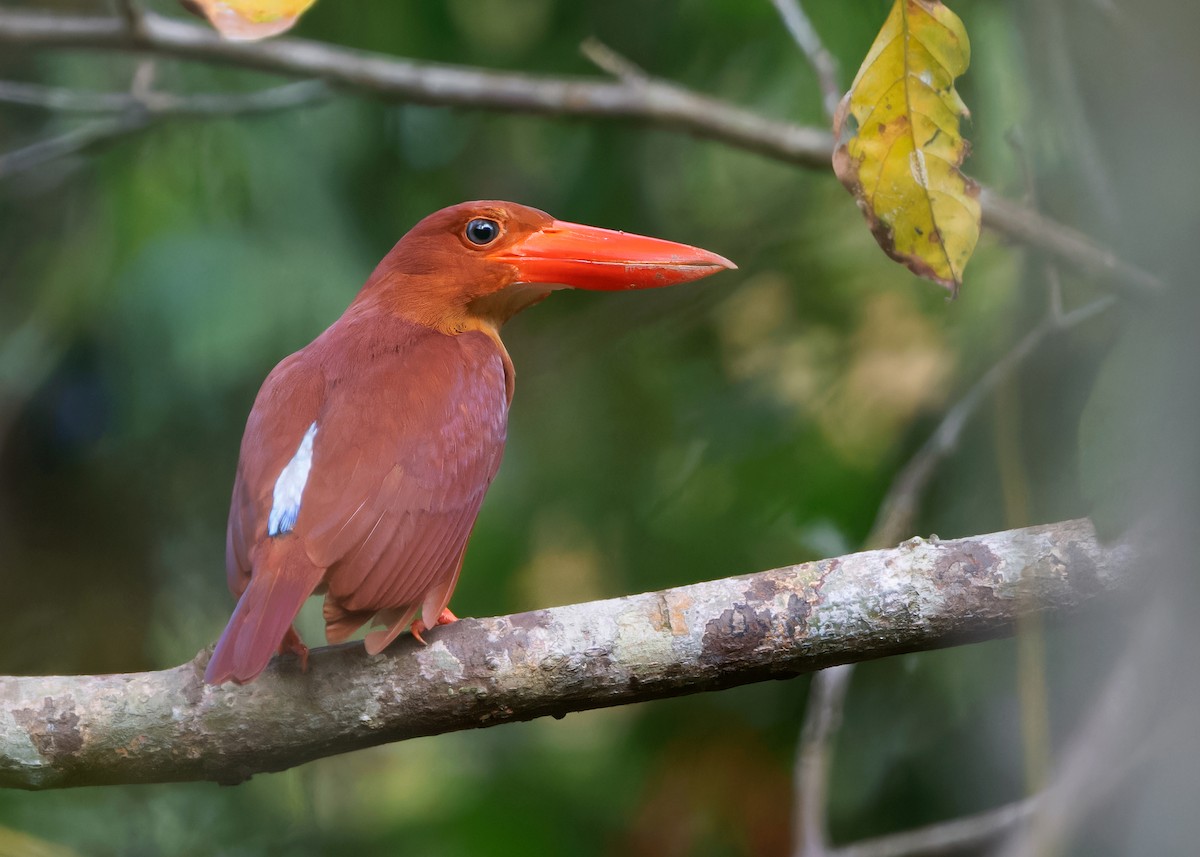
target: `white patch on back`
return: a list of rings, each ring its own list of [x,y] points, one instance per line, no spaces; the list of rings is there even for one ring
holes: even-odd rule
[[[273,505],[270,512],[268,524],[268,535],[273,537],[292,531],[299,513],[303,494],[312,464],[313,442],[318,429],[315,420],[307,429],[293,457],[283,469],[276,481],[273,494]]]

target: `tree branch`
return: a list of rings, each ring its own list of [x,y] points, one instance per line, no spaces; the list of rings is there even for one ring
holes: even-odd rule
[[[14,151],[0,153],[0,180],[50,161],[74,154],[108,141],[117,139],[141,130],[149,123],[144,114],[127,114],[123,116],[99,119],[77,127],[58,135],[37,141]]]
[[[1029,798],[969,816],[831,849],[826,829],[826,799],[830,745],[834,739],[851,667],[842,665],[817,674],[796,760],[796,828],[792,846],[795,857],[920,857],[978,851],[996,844],[1028,821],[1034,811],[1035,801]],[[893,480],[865,544],[870,548],[893,544],[912,530],[920,501],[939,464],[957,447],[962,431],[979,406],[1011,372],[1024,363],[1052,333],[1067,330],[1109,309],[1115,301],[1112,297],[1101,298],[1070,312],[1062,311],[1061,288],[1055,267],[1048,265],[1049,307],[1042,321],[990,367],[945,415],[932,435]]]
[[[122,17],[77,17],[52,13],[0,10],[0,43],[18,47],[64,47],[147,53],[257,70],[294,77],[322,79],[335,86],[383,98],[427,104],[574,117],[632,119],[724,143],[782,161],[828,171],[834,142],[829,132],[766,117],[660,79],[639,77],[600,81],[579,77],[552,77],[496,72],[471,67],[416,62],[292,37],[253,43],[224,41],[210,29],[142,11],[133,30]],[[1160,290],[1162,282],[1153,275],[1128,264],[1073,230],[986,190],[981,195],[984,224],[1014,240],[1044,252],[1089,275],[1108,281],[1130,294],[1143,296]]]
[[[813,677],[808,705],[794,764],[795,780],[794,791],[795,799],[792,852],[793,857],[825,857],[829,849],[826,819],[828,814],[828,786],[832,764],[833,745],[841,725],[843,708],[853,671],[853,664],[843,664],[820,671]]]
[[[329,98],[332,93],[325,83],[317,81],[302,81],[250,92],[183,94],[153,90],[140,94],[133,92],[91,92],[19,82],[0,80],[0,102],[61,112],[103,114],[145,111],[155,119],[176,118],[195,118],[276,112],[309,105]]]
[[[280,38],[254,43],[225,41],[208,28],[144,12],[139,33],[133,35],[119,19],[110,17],[70,17],[56,14],[0,11],[0,43],[30,47],[65,47],[142,52],[251,69],[295,77],[323,79],[333,85],[379,97],[424,104],[595,118],[637,118],[815,168],[829,168],[833,140],[827,132],[772,120],[669,83],[650,79],[635,85],[577,77],[556,78],[407,60],[294,38]]]
[[[1080,726],[1072,732],[1050,780],[1028,818],[995,853],[1000,857],[1063,854],[1071,837],[1096,808],[1112,798],[1118,786],[1156,754],[1176,752],[1193,726],[1180,712],[1195,712],[1198,700],[1191,658],[1181,655],[1177,628],[1192,619],[1160,596],[1151,600],[1135,618],[1130,640]]]
[[[1159,291],[1164,285],[1156,276],[1123,261],[1112,252],[1098,245],[1082,233],[1048,218],[1037,211],[1002,197],[985,186],[980,195],[984,225],[1020,243],[1037,249],[1081,272],[1110,283],[1128,295],[1145,295]]]
[[[1070,329],[1109,309],[1115,301],[1110,297],[1101,298],[1068,313],[1063,313],[1055,300],[1057,280],[1051,277],[1051,307],[1040,323],[1031,330],[989,368],[962,397],[946,412],[935,430],[892,481],[867,539],[867,546],[876,547],[894,544],[913,530],[921,499],[939,464],[956,449],[964,429],[979,406],[1011,373],[1031,356],[1051,334]]]
[[[314,104],[332,94],[324,83],[317,81],[302,81],[253,92],[185,95],[156,91],[117,93],[95,93],[0,80],[0,102],[64,112],[107,114],[100,118],[16,150],[0,154],[0,179],[43,164],[141,131],[157,121],[268,113]]]
[[[986,811],[915,829],[859,842],[835,850],[831,857],[948,857],[970,853],[985,854],[1021,826],[1028,824],[1036,809],[1038,797],[1030,797]]]
[[[822,105],[827,117],[833,122],[842,94],[837,78],[837,64],[831,53],[824,46],[819,35],[798,0],[771,0],[789,32],[816,74],[822,97]]]
[[[407,636],[381,657],[369,658],[358,643],[315,650],[306,675],[291,657],[277,659],[257,681],[247,686],[208,687],[200,681],[209,652],[172,670],[126,675],[0,678],[0,786],[39,789],[80,785],[205,780],[234,784],[258,772],[281,770],[324,756],[408,738],[704,691],[795,675],[828,666],[1011,633],[1017,612],[1027,607],[1061,614],[1128,585],[1136,572],[1130,547],[1099,545],[1090,522],[1079,520],[947,542],[914,539],[893,550],[868,552],[646,594],[489,619],[468,619],[430,632],[424,649]]]

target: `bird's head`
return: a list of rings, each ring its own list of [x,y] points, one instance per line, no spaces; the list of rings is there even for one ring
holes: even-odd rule
[[[611,291],[660,287],[698,279],[736,265],[715,253],[675,242],[557,220],[540,210],[503,201],[473,201],[442,209],[419,222],[392,248],[363,290],[384,300],[396,311],[449,333],[482,325],[497,328],[517,312],[545,298],[553,289],[570,288]]]

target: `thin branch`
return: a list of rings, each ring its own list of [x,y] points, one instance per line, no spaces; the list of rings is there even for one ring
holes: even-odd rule
[[[1048,290],[1048,304],[1047,313],[1058,329],[1062,329],[1065,325],[1067,316],[1064,305],[1064,298],[1062,280],[1057,266],[1048,262],[1044,267]]]
[[[630,60],[597,39],[590,37],[581,42],[580,51],[585,57],[600,69],[608,73],[619,80],[628,84],[642,84],[648,81],[650,77],[647,72]]]
[[[237,115],[259,115],[315,104],[332,94],[324,83],[316,81],[298,82],[250,93],[181,95],[156,91],[120,93],[92,93],[0,80],[0,101],[54,110],[109,115],[8,153],[0,153],[0,179],[141,131],[154,123],[164,120],[206,118]]]
[[[204,780],[232,782],[342,752],[404,739],[782,678],[829,666],[1011,633],[1019,609],[1037,609],[1062,614],[1130,586],[1139,572],[1130,548],[1100,544],[1088,521],[1073,521],[953,541],[926,542],[914,539],[891,551],[874,551],[641,595],[489,619],[469,619],[429,632],[427,648],[406,637],[384,654],[370,659],[358,643],[315,650],[304,675],[293,657],[279,658],[250,686],[209,687],[201,679],[209,652],[172,670],[126,675],[0,678],[0,786],[37,789],[94,784]]]
[[[818,33],[805,12],[799,0],[772,0],[786,27],[816,73],[821,94],[823,108],[828,118],[832,121],[836,113],[842,94],[838,79],[837,63],[833,56],[824,46]]]
[[[969,853],[980,854],[997,845],[1018,829],[1028,824],[1037,806],[1037,797],[1031,797],[990,810],[908,831],[859,842],[833,850],[831,857],[945,857]]]
[[[319,81],[302,81],[248,93],[182,94],[151,90],[140,95],[130,92],[111,93],[91,92],[19,82],[0,80],[0,102],[62,112],[93,114],[125,113],[143,110],[157,118],[204,118],[216,116],[263,113],[288,110],[318,103],[333,95],[327,85]]]
[[[1071,160],[1061,167],[1071,168],[1077,179],[1073,196],[1076,205],[1098,211],[1104,225],[1111,229],[1120,227],[1122,216],[1112,173],[1098,143],[1102,137],[1089,115],[1088,98],[1079,78],[1077,52],[1072,51],[1072,31],[1062,2],[1035,3],[1030,9],[1029,30],[1033,37],[1028,41],[1030,72],[1035,77],[1031,92],[1042,109],[1048,108],[1054,116],[1057,131],[1071,141]]]
[[[1123,261],[1115,254],[1097,244],[1080,232],[1046,217],[1033,209],[1024,207],[1000,196],[988,188],[982,188],[980,196],[984,225],[1018,242],[1041,251],[1083,273],[1109,283],[1129,296],[1145,295],[1161,290],[1164,284],[1156,276]]]
[[[18,173],[36,167],[53,160],[75,154],[109,141],[121,138],[144,129],[150,123],[145,114],[130,114],[119,117],[97,120],[13,151],[0,154],[0,180]]]
[[[1052,333],[1070,329],[1109,309],[1115,302],[1112,297],[1105,297],[1062,315],[1050,312],[987,371],[944,416],[933,433],[894,479],[883,502],[866,544],[872,548],[895,544],[912,532],[921,499],[939,464],[956,449],[964,429],[979,406],[1008,375],[1028,359]]]
[[[1022,825],[998,853],[1003,857],[1062,854],[1072,835],[1098,806],[1110,798],[1119,785],[1156,753],[1177,749],[1182,735],[1192,728],[1190,721],[1179,719],[1179,712],[1195,712],[1198,699],[1193,661],[1180,653],[1177,630],[1183,621],[1162,598],[1155,598],[1130,625],[1135,629],[1127,648],[1115,666],[1081,728],[1075,730],[1027,825]],[[1171,705],[1163,707],[1163,699],[1171,699]]]
[[[1116,299],[1107,297],[1065,314],[1057,290],[1059,285],[1055,275],[1052,279],[1050,305],[1045,318],[984,374],[960,401],[945,414],[937,429],[894,480],[866,543],[872,547],[895,543],[911,531],[919,502],[939,463],[956,448],[963,429],[982,401],[1053,332],[1069,329],[1111,308]],[[1033,802],[1025,800],[972,816],[859,843],[832,851],[833,857],[895,857],[950,854],[968,850],[980,850],[997,842],[1014,830],[1032,813]],[[801,815],[820,834],[809,833],[802,849],[799,842],[794,852],[802,857],[819,857],[831,853],[824,830],[825,808],[823,802],[812,803]],[[810,797],[798,792],[798,801],[813,801],[812,795],[823,796],[827,784],[806,777],[804,789]]]
[[[833,143],[829,132],[773,119],[654,77],[632,82],[494,72],[471,67],[417,62],[294,38],[281,38],[255,43],[226,42],[210,29],[144,12],[135,33],[119,17],[76,17],[51,13],[8,10],[0,12],[0,44],[31,48],[57,47],[139,52],[252,69],[295,77],[317,78],[339,87],[387,99],[419,103],[571,117],[631,119],[684,132],[813,169],[829,170]],[[981,195],[985,225],[1023,244],[1044,251],[1088,275],[1107,280],[1130,294],[1144,296],[1163,287],[1155,276],[1129,265],[1073,230],[987,191]]]
[[[772,120],[666,82],[650,79],[640,86],[578,77],[547,77],[435,63],[422,63],[290,37],[253,43],[225,41],[210,29],[145,12],[141,34],[133,39],[117,18],[79,17],[8,10],[0,13],[0,43],[28,47],[60,47],[142,52],[264,71],[288,76],[323,79],[335,86],[382,98],[435,105],[581,117],[639,119],[816,168],[828,168],[833,139],[827,132]]]
[[[795,776],[794,793],[796,801],[793,824],[793,857],[826,857],[829,847],[827,827],[828,784],[831,770],[833,746],[841,724],[843,706],[853,672],[853,664],[845,664],[822,670],[813,677],[806,714],[794,766]]]
[[[84,92],[78,90],[12,81],[0,80],[0,102],[66,113],[97,114],[125,112],[141,105],[129,92],[115,93]]]
[[[1019,129],[1014,128],[1005,133],[1005,138],[1013,153],[1021,174],[1024,191],[1022,203],[1035,209],[1040,208],[1040,197],[1037,178],[1030,156]],[[1046,260],[1042,266],[1048,287],[1048,313],[1055,323],[1061,325],[1064,314],[1063,289],[1059,270],[1052,260]]]
[[[154,82],[158,71],[157,61],[153,58],[142,58],[136,65],[129,89],[131,95],[143,102],[152,95]]]
[[[137,0],[115,0],[116,11],[118,16],[123,22],[128,31],[135,36],[140,35],[143,21],[144,11]]]

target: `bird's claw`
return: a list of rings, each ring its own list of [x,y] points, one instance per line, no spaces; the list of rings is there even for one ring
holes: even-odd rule
[[[422,636],[423,633],[429,629],[422,619],[417,619],[412,624],[410,630],[413,637],[423,645],[428,645]],[[445,607],[435,622],[435,626],[446,625],[458,621],[458,617]]]
[[[293,627],[289,627],[288,631],[281,642],[278,650],[280,654],[286,654],[290,653],[296,655],[299,659],[302,674],[308,671],[309,650]]]

